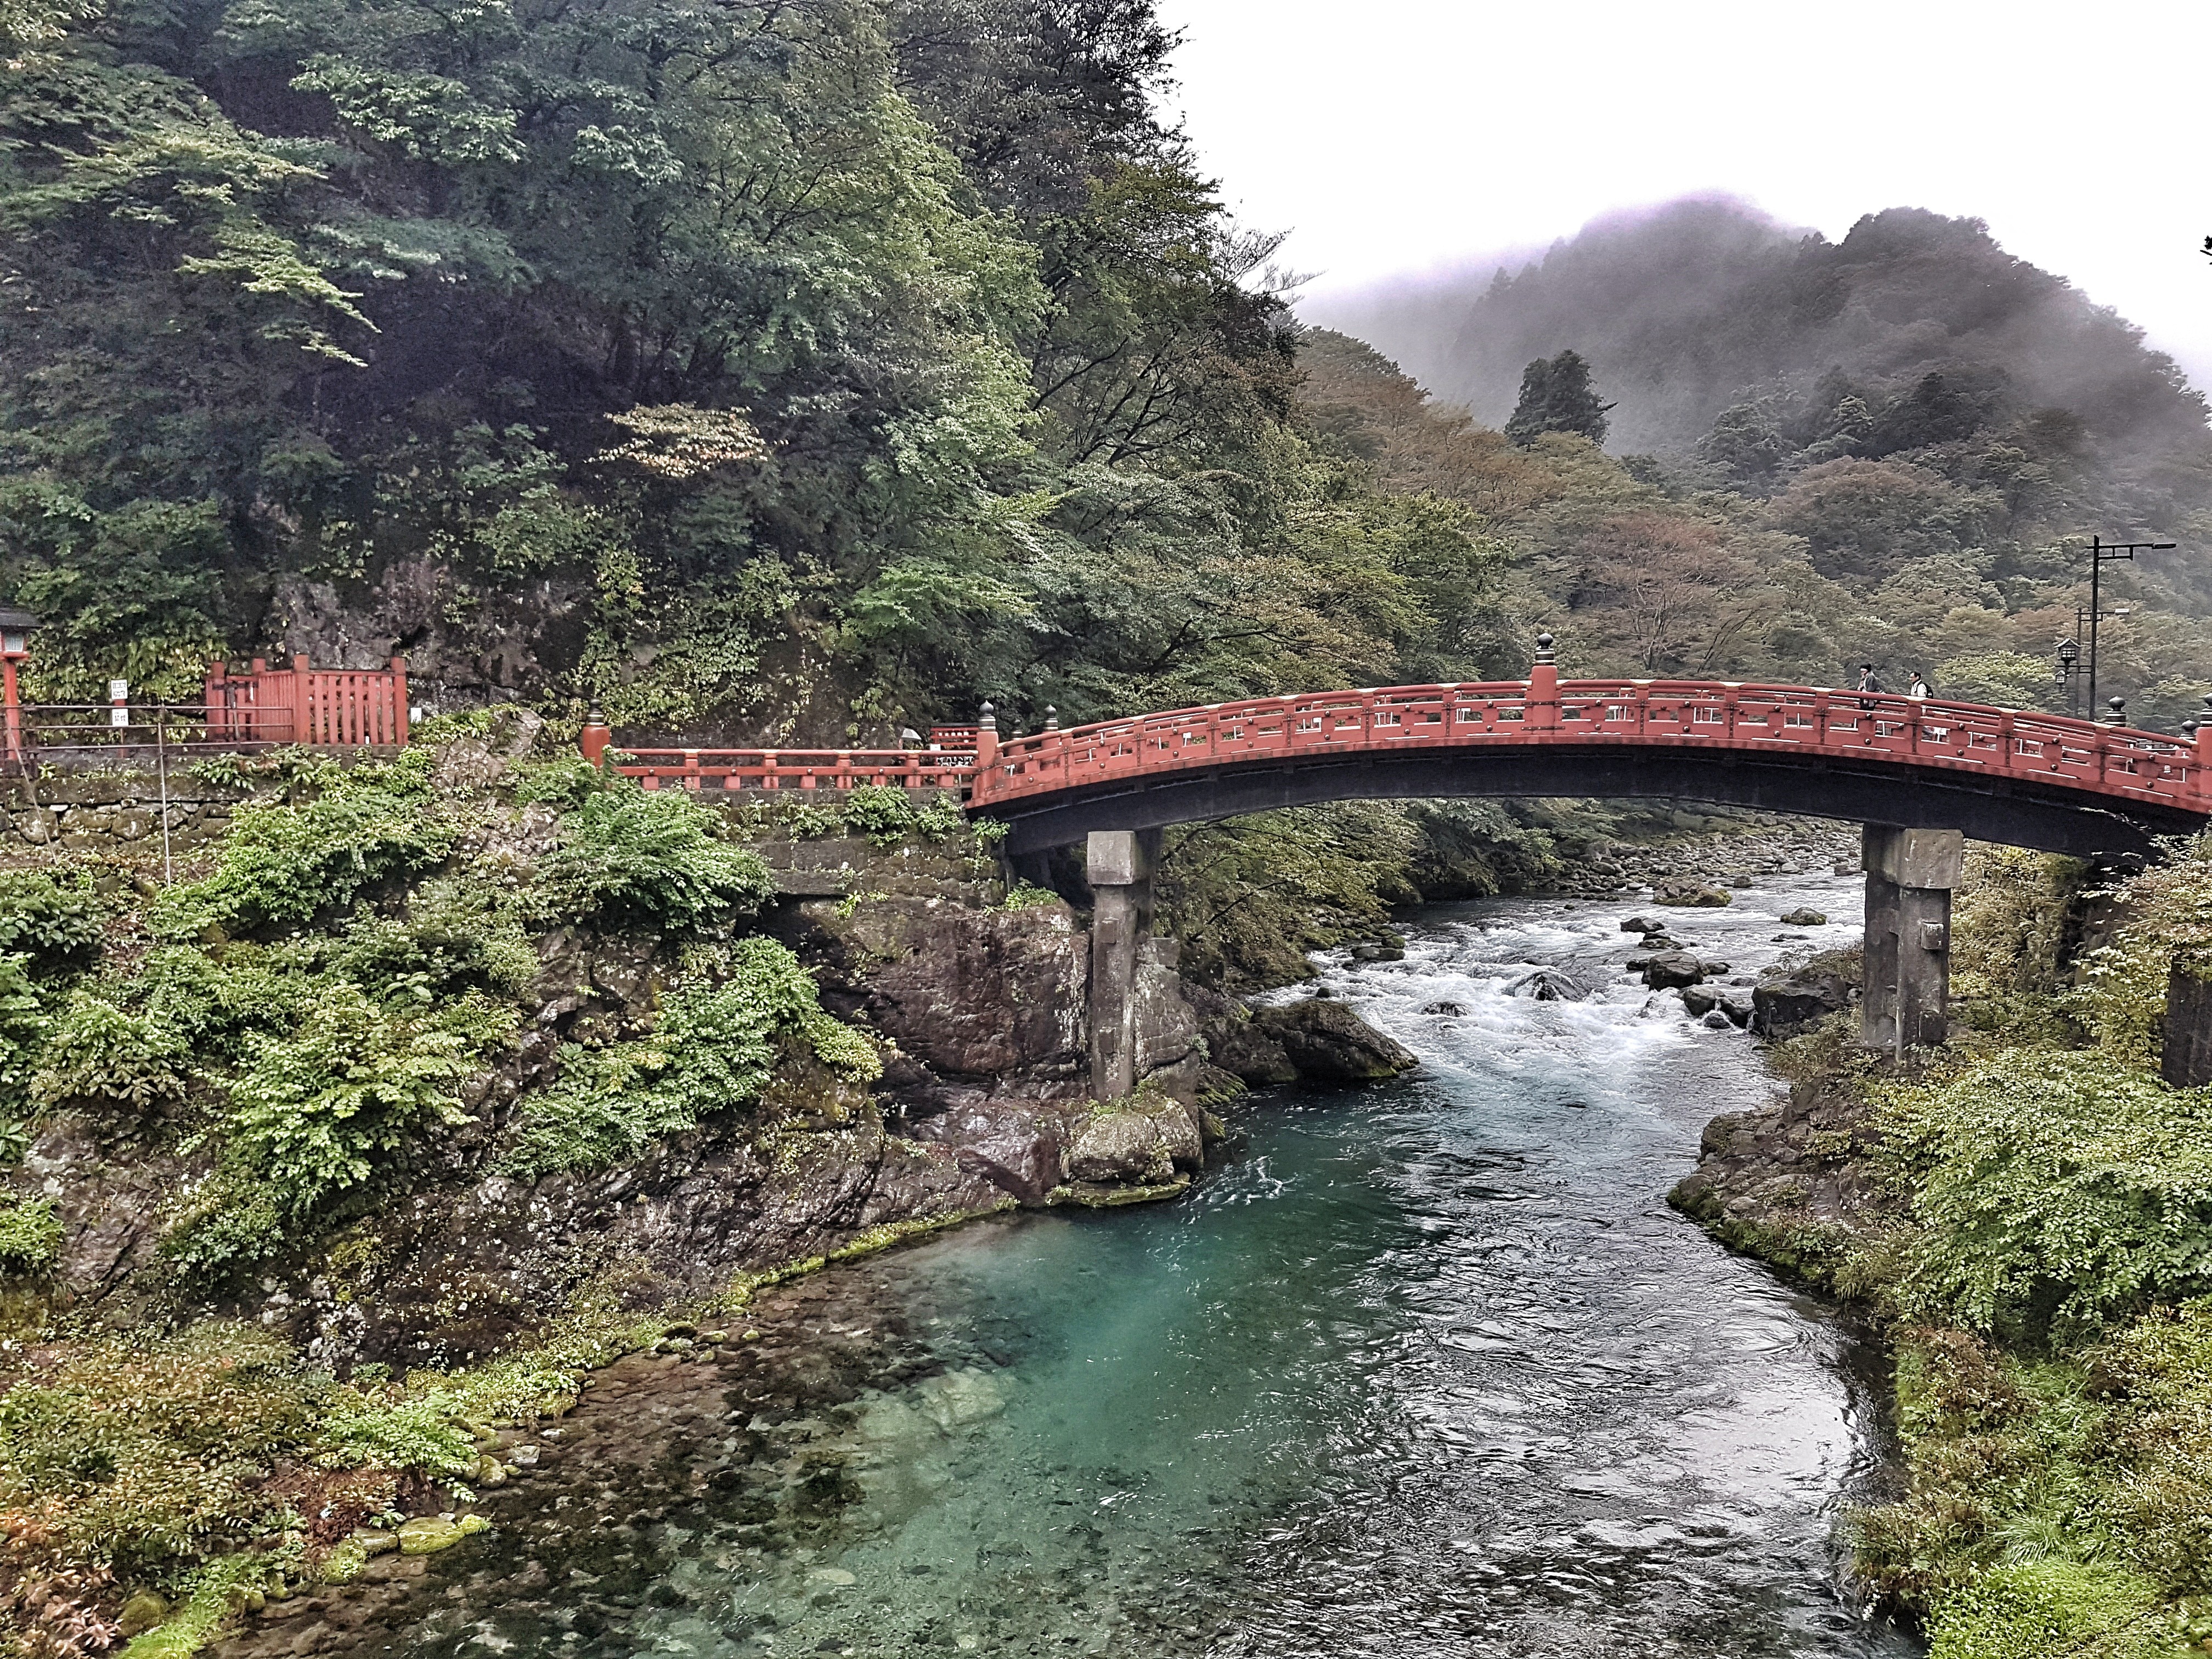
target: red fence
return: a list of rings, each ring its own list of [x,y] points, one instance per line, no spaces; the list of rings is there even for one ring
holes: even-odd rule
[[[314,670],[306,656],[295,656],[290,668],[271,670],[257,659],[246,674],[232,673],[222,661],[210,665],[205,684],[210,740],[239,744],[290,744],[341,748],[397,748],[407,743],[409,713],[404,659],[392,657],[388,669],[372,671]]]

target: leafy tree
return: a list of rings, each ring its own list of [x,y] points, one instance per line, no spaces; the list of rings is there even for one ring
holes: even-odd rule
[[[1532,361],[1523,372],[1518,402],[1504,430],[1514,443],[1526,447],[1546,432],[1577,433],[1601,446],[1607,431],[1607,411],[1613,406],[1601,402],[1593,386],[1589,365],[1580,355],[1569,348],[1548,360]]]

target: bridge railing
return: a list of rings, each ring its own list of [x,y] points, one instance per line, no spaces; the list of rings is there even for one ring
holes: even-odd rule
[[[976,772],[971,799],[981,805],[1069,787],[1280,755],[1539,743],[1685,746],[1889,755],[1920,764],[2081,787],[2191,810],[2212,810],[2212,766],[2197,744],[2153,732],[1981,705],[1796,686],[1714,682],[1549,679],[1540,671],[1533,681],[1404,687],[1249,700],[1007,739]]]
[[[1756,683],[1617,679],[1559,680],[1548,664],[1539,664],[1531,680],[1382,688],[1244,700],[1000,739],[990,727],[962,732],[959,748],[820,750],[659,747],[608,751],[611,763],[649,788],[846,791],[865,786],[966,790],[979,806],[1083,786],[1268,757],[1534,744],[1725,748],[1740,752],[1806,750],[1842,756],[1882,755],[1917,765],[2062,785],[2155,805],[2212,813],[2212,727],[2191,740],[2081,720],[1961,702]]]
[[[606,751],[615,769],[638,781],[647,790],[665,787],[730,791],[747,789],[848,791],[862,786],[965,790],[974,776],[976,757],[973,752],[897,750],[809,750],[643,748]]]

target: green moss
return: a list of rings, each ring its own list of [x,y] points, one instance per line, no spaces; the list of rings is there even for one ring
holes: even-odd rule
[[[2137,1574],[2063,1560],[2041,1560],[1996,1566],[1945,1606],[1931,1623],[1929,1659],[2051,1659],[2058,1655],[2094,1656],[2094,1659],[2177,1659],[2193,1651],[2150,1583]]]

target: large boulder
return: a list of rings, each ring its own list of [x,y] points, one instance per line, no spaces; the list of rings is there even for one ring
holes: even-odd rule
[[[1800,907],[1781,915],[1778,919],[1783,924],[1794,927],[1814,927],[1826,925],[1828,920],[1825,913],[1808,907]]]
[[[1194,1171],[1203,1162],[1203,1141],[1199,1115],[1176,1100],[1159,1095],[1140,1094],[1127,1100],[1096,1108],[1079,1128],[1066,1158],[1066,1174],[1072,1182],[1095,1184],[1158,1185],[1172,1181],[1179,1171]]]
[[[1654,902],[1669,907],[1717,908],[1729,905],[1732,897],[1726,890],[1702,882],[1668,879],[1659,883],[1654,891]]]
[[[1841,974],[1832,970],[1807,969],[1759,984],[1753,992],[1753,1030],[1773,1041],[1801,1032],[1850,1005],[1850,985]]]
[[[1419,1066],[1416,1055],[1363,1020],[1346,1004],[1334,1000],[1316,998],[1257,1012],[1253,1022],[1259,1032],[1278,1042],[1300,1079],[1329,1082],[1364,1082],[1390,1079]]]
[[[1691,952],[1676,951],[1662,952],[1648,959],[1642,969],[1645,983],[1654,990],[1695,986],[1706,976],[1706,965]]]

